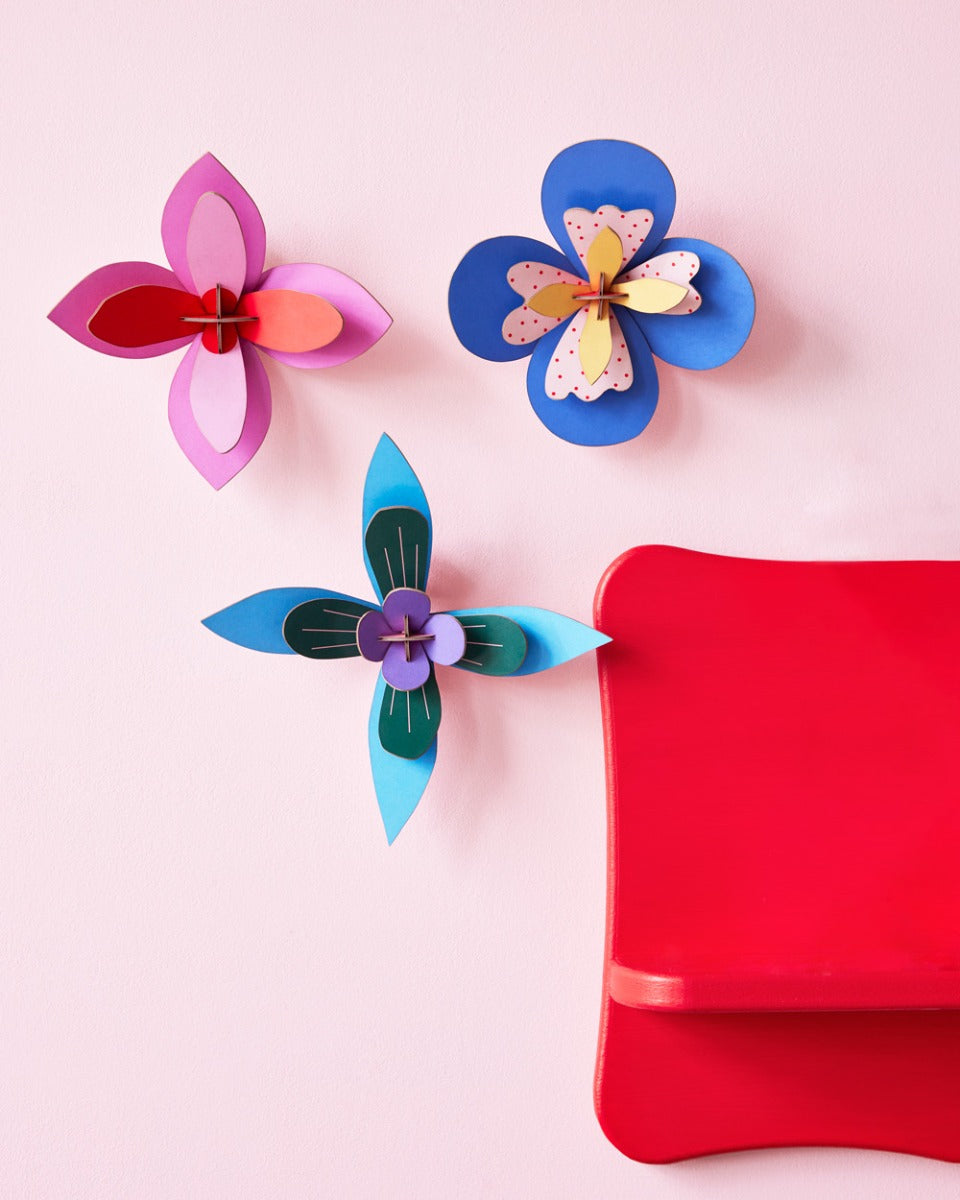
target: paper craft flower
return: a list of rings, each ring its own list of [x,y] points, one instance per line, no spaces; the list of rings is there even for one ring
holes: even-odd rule
[[[728,254],[705,240],[664,237],[675,213],[675,184],[665,164],[650,151],[624,141],[600,140],[580,143],[560,152],[547,169],[540,196],[544,217],[562,252],[531,238],[511,236],[491,238],[470,249],[456,269],[449,289],[449,311],[456,334],[466,349],[488,360],[505,361],[530,356],[526,388],[535,413],[553,433],[577,445],[605,445],[630,440],[642,431],[652,417],[659,396],[654,355],[676,366],[703,370],[723,364],[740,351],[752,327],[755,306],[752,288],[743,268]]]
[[[146,358],[189,347],[172,381],[168,409],[170,424],[183,452],[217,490],[248,464],[265,437],[271,418],[271,392],[257,349],[287,365],[308,368],[333,366],[354,358],[374,344],[392,323],[388,314],[363,287],[339,271],[312,263],[287,264],[264,271],[266,235],[261,216],[250,196],[217,159],[208,153],[185,173],[174,188],[163,211],[160,234],[172,270],[146,262],[122,262],[99,268],[80,282],[49,314],[50,319],[82,344],[120,358]]]
[[[322,588],[278,588],[257,593],[205,619],[202,623],[221,637],[250,649],[324,660],[357,657],[380,665],[367,734],[375,789],[388,840],[392,843],[414,810],[434,769],[441,700],[435,667],[450,666],[485,675],[526,675],[553,667],[609,641],[606,636],[574,620],[540,608],[510,606],[434,613],[426,591],[432,546],[432,523],[428,503],[417,477],[394,443],[384,434],[368,469],[363,498],[364,558],[380,605]]]

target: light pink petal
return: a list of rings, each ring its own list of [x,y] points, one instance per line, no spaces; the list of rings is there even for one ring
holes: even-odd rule
[[[587,253],[594,239],[604,227],[609,227],[617,234],[623,247],[622,269],[642,247],[652,227],[653,215],[650,210],[643,209],[631,210],[624,212],[614,205],[606,204],[595,211],[579,208],[567,210],[564,215],[564,221],[572,243],[581,263],[585,264]]]
[[[592,385],[587,379],[580,362],[579,351],[580,336],[586,319],[587,309],[582,309],[574,318],[559,340],[545,376],[545,392],[550,398],[559,400],[571,395],[583,401],[594,401],[609,390],[625,390],[633,383],[633,372],[628,350],[618,321],[612,310],[609,317],[613,342],[613,348],[608,367]]]
[[[359,356],[375,344],[391,325],[391,318],[377,301],[358,283],[340,271],[316,264],[299,263],[282,265],[271,269],[260,280],[258,290],[285,289],[321,296],[332,304],[343,317],[343,329],[331,343],[318,349],[302,352],[286,352],[263,348],[264,352],[278,361],[301,368],[315,368],[335,366]]]
[[[520,262],[511,267],[507,274],[507,280],[511,287],[526,300],[543,287],[553,284],[567,284],[588,288],[588,281],[571,273],[546,264],[531,262]],[[522,344],[534,341],[546,332],[557,327],[566,317],[550,317],[531,311],[525,303],[510,312],[503,321],[502,332],[504,339],[511,344]]]
[[[246,269],[243,290],[253,290],[262,273],[265,253],[265,231],[261,215],[247,192],[213,155],[207,154],[188,169],[175,186],[165,206],[161,223],[161,233],[165,251],[171,266],[184,286],[192,290],[193,282],[187,248],[190,223],[199,200],[206,193],[213,192],[223,198],[234,212],[242,232],[246,259]]]
[[[142,262],[121,262],[102,267],[88,275],[63,298],[49,314],[49,319],[83,345],[115,357],[138,359],[161,355],[187,345],[195,335],[192,330],[182,338],[144,346],[122,347],[106,342],[92,334],[88,328],[88,321],[107,299],[132,287],[148,285],[184,290],[176,276],[169,270],[154,264]]]
[[[662,315],[686,315],[697,311],[701,304],[701,297],[690,282],[700,269],[699,256],[688,251],[674,251],[656,256],[640,264],[629,272],[621,276],[621,280],[631,281],[642,278],[660,278],[686,286],[688,290],[687,294],[679,304],[667,311]]]
[[[188,225],[186,248],[187,259],[196,294],[202,296],[219,284],[239,298],[244,288],[246,269],[246,256],[243,233],[234,210],[223,197],[213,192],[206,192],[198,199]]]
[[[271,394],[265,370],[255,349],[251,345],[240,343],[239,348],[243,358],[246,380],[246,413],[240,438],[236,445],[224,454],[216,451],[201,431],[194,418],[191,402],[191,381],[199,355],[211,355],[201,345],[199,334],[176,371],[170,390],[168,410],[170,424],[181,448],[196,468],[214,488],[219,489],[237,474],[252,458],[262,443],[270,423],[271,411]]]
[[[190,384],[190,402],[195,422],[206,439],[218,453],[226,453],[236,445],[242,433],[247,405],[245,365],[241,346],[238,341],[230,351],[221,354],[202,349],[195,359]]]

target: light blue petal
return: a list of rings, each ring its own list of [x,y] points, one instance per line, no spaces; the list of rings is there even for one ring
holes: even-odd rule
[[[368,469],[364,487],[362,517],[362,536],[376,512],[383,508],[398,506],[414,508],[423,514],[431,531],[426,554],[425,579],[429,576],[430,557],[432,550],[432,518],[426,497],[420,482],[409,463],[389,436],[383,433],[376,448]],[[379,599],[383,599],[364,544],[363,549],[365,565]]]
[[[530,355],[535,343],[517,344],[505,340],[501,326],[506,316],[524,301],[508,283],[509,268],[525,261],[539,262],[582,276],[583,271],[574,258],[574,265],[554,248],[530,238],[515,236],[502,236],[483,241],[468,251],[454,272],[449,289],[448,302],[451,321],[461,343],[474,354],[491,361],[511,361]]]
[[[299,604],[312,599],[346,600],[361,604],[370,603],[341,593],[319,588],[294,588],[269,589],[250,596],[204,619],[202,624],[226,640],[257,651],[281,654],[295,654],[283,639],[282,630],[284,621],[288,613]]]
[[[577,262],[577,257],[564,222],[564,213],[573,206],[595,211],[605,204],[612,204],[624,211],[639,208],[649,209],[654,217],[650,232],[640,249],[625,269],[651,255],[665,236],[674,215],[676,200],[675,183],[665,164],[652,152],[631,143],[614,140],[594,140],[576,144],[559,153],[547,169],[541,190],[541,205],[546,222],[561,249]]]
[[[520,668],[512,674],[518,676],[533,674],[556,666],[607,643],[611,640],[608,636],[571,618],[540,608],[521,606],[485,606],[481,608],[451,611],[451,615],[462,621],[483,614],[496,614],[509,618],[521,626],[527,638],[528,646],[526,658]]]
[[[630,353],[633,381],[627,390],[609,390],[594,401],[585,402],[572,395],[559,399],[546,395],[545,376],[553,354],[567,326],[561,325],[540,339],[528,366],[527,377],[527,393],[535,413],[552,433],[574,444],[589,446],[611,445],[630,440],[642,432],[652,417],[658,401],[659,385],[655,363],[643,335],[630,312],[618,312],[617,317]]]
[[[393,842],[414,811],[428,783],[436,762],[437,746],[436,738],[420,759],[406,759],[393,755],[384,750],[379,739],[379,717],[386,684],[381,673],[377,681],[368,726],[370,760],[377,799],[389,844]]]
[[[755,312],[755,298],[750,280],[741,266],[730,254],[709,242],[686,238],[670,238],[663,242],[657,253],[686,251],[698,254],[701,266],[692,283],[703,298],[701,306],[694,314],[678,316],[659,314],[631,314],[642,330],[653,353],[672,365],[692,369],[709,369],[726,363],[742,348],[751,330]]]

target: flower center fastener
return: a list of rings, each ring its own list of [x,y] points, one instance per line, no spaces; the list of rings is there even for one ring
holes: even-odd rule
[[[429,677],[431,664],[453,665],[462,659],[466,651],[466,633],[460,622],[449,614],[431,612],[431,602],[426,592],[409,588],[398,588],[386,594],[381,611],[372,610],[364,614],[357,624],[356,639],[361,655],[369,661],[382,663],[383,677],[390,686],[399,691],[409,691],[423,686]]]

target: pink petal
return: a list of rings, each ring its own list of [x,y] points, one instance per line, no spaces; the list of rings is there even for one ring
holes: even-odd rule
[[[457,662],[463,657],[466,647],[466,640],[464,628],[456,618],[448,614],[433,614],[426,622],[420,632],[434,636],[432,641],[423,644],[428,657],[434,662],[443,665],[451,665]]]
[[[246,379],[246,414],[240,439],[234,447],[225,453],[216,451],[201,431],[195,420],[191,405],[191,380],[199,354],[208,355],[198,335],[175,373],[169,394],[168,417],[175,436],[183,451],[196,468],[214,488],[219,489],[231,479],[250,461],[261,445],[268,429],[271,415],[271,394],[265,370],[255,349],[251,345],[240,344]]]
[[[700,294],[692,285],[691,281],[700,269],[699,256],[689,251],[671,251],[654,257],[640,264],[627,273],[621,276],[619,281],[630,281],[642,278],[662,278],[672,282],[684,285],[688,288],[687,294],[682,301],[662,315],[687,315],[698,310],[702,302]]]
[[[238,182],[213,155],[207,154],[188,169],[175,186],[165,206],[161,223],[161,234],[168,261],[185,287],[192,289],[193,281],[187,250],[189,228],[197,203],[205,193],[214,192],[225,200],[233,210],[242,232],[246,258],[246,269],[243,287],[236,291],[253,290],[262,272],[265,253],[265,231],[261,215],[250,197]]]
[[[190,402],[195,422],[206,439],[217,452],[223,454],[233,449],[242,434],[247,404],[245,364],[240,344],[236,343],[227,353],[212,353],[203,347],[195,360],[190,382]]]
[[[199,197],[189,222],[186,241],[186,255],[196,294],[200,296],[220,284],[238,298],[243,290],[246,270],[246,256],[243,233],[234,210],[223,197],[213,192],[207,192]]]
[[[578,285],[586,290],[590,287],[588,281],[574,274],[549,265],[531,261],[514,264],[507,272],[507,283],[526,301],[541,288],[554,284]],[[531,310],[523,303],[505,316],[502,326],[502,335],[509,344],[521,344],[533,342],[568,318],[546,316]]]
[[[190,330],[184,337],[143,346],[121,347],[102,340],[89,331],[88,322],[107,299],[123,291],[140,286],[155,286],[184,290],[177,278],[171,271],[154,264],[142,262],[121,262],[105,266],[89,274],[62,299],[49,314],[49,319],[83,345],[112,356],[131,359],[139,359],[161,355],[187,345],[196,334]]]
[[[582,308],[573,318],[556,345],[546,372],[544,386],[546,395],[552,399],[561,400],[569,394],[582,401],[594,401],[609,390],[624,391],[634,383],[631,359],[620,326],[612,306],[609,316],[613,345],[610,361],[604,373],[592,384],[587,380],[579,356],[580,339],[588,311]]]
[[[277,360],[296,367],[313,368],[335,366],[359,356],[375,344],[391,325],[391,318],[376,300],[357,282],[335,269],[314,264],[299,263],[282,265],[268,270],[259,283],[259,290],[286,289],[320,296],[330,302],[343,318],[343,331],[328,345],[305,352],[287,352],[264,348],[264,352]]]
[[[653,213],[646,209],[637,209],[624,212],[614,205],[605,204],[595,211],[579,208],[568,209],[564,214],[564,221],[573,246],[581,263],[585,266],[587,254],[594,238],[607,226],[620,238],[623,249],[621,268],[630,262],[643,245],[652,228]]]

